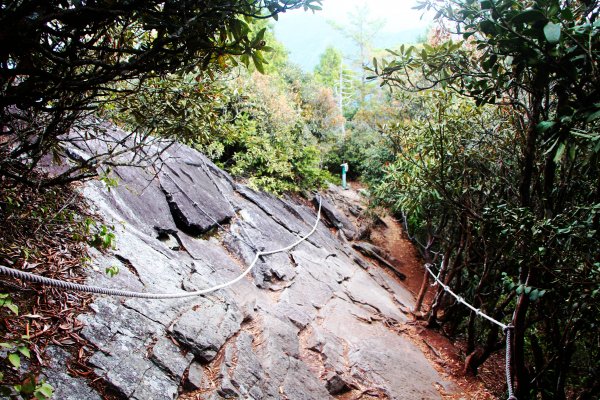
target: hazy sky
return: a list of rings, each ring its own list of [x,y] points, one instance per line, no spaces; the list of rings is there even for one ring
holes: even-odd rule
[[[275,30],[277,38],[286,46],[290,53],[290,59],[301,66],[304,70],[309,71],[318,63],[319,56],[323,53],[327,46],[335,46],[347,55],[353,51],[352,44],[338,32],[332,28],[328,21],[333,21],[339,24],[345,25],[349,24],[348,14],[365,4],[368,8],[368,18],[372,20],[384,20],[385,24],[374,41],[375,47],[382,48],[392,47],[401,43],[412,42],[419,36],[423,34],[431,23],[432,15],[422,16],[424,12],[411,9],[416,4],[416,0],[323,0],[323,10],[313,13],[309,11],[297,10],[280,15],[279,22],[275,23]]]
[[[373,19],[381,19],[387,21],[383,31],[394,32],[419,28],[426,28],[431,20],[430,16],[426,16],[421,20],[422,11],[412,9],[416,4],[416,0],[323,0],[323,10],[315,14],[321,14],[322,18],[335,20],[342,23],[347,22],[347,14],[358,7],[365,5],[368,7],[370,15]]]

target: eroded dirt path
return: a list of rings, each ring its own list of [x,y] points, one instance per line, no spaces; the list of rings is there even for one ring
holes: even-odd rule
[[[438,332],[426,328],[424,322],[418,320],[409,313],[407,321],[394,328],[406,335],[416,344],[438,371],[457,386],[454,393],[443,395],[447,399],[497,399],[502,394],[504,378],[502,374],[502,354],[493,357],[483,366],[479,377],[464,376],[462,369],[464,357],[461,351],[461,342],[454,343]],[[400,221],[396,220],[391,215],[379,215],[383,223],[376,224],[370,231],[369,241],[375,245],[383,249],[393,258],[398,260],[398,269],[407,276],[402,282],[390,272],[385,270],[415,297],[419,292],[425,271],[420,255],[408,238]],[[365,207],[366,199],[358,192],[362,187],[356,183],[352,183],[352,189],[341,192],[346,199],[355,204]],[[435,289],[430,286],[426,294],[423,309],[427,310],[435,293]],[[423,382],[424,386],[431,382]]]
[[[397,259],[401,262],[400,269],[407,277],[403,284],[414,296],[417,296],[422,282],[424,270],[417,251],[405,235],[400,223],[388,214],[381,218],[385,226],[378,225],[371,232],[370,239],[372,243],[384,249],[393,257]],[[428,290],[428,295],[431,296],[432,291]]]

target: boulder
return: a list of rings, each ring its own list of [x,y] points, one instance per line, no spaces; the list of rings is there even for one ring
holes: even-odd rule
[[[188,386],[190,386],[192,390],[203,389],[206,383],[204,371],[201,364],[197,363],[198,362],[193,362],[190,366],[188,371],[187,380]]]
[[[332,226],[342,231],[348,240],[353,240],[356,238],[357,234],[356,228],[349,219],[332,204],[329,200],[325,198],[321,198],[321,202],[322,212],[326,219],[330,222]],[[318,205],[319,203],[319,198],[315,196],[313,199],[313,204]]]
[[[212,361],[223,344],[232,336],[239,331],[243,317],[236,305],[218,301],[213,301],[207,300],[197,307],[182,314],[172,328],[173,337],[180,343],[189,350],[202,362],[208,362]]]

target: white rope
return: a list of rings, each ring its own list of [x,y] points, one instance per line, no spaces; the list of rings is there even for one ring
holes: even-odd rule
[[[425,264],[426,269],[436,282],[434,284],[439,284],[446,292],[450,294],[458,301],[473,311],[479,316],[486,319],[502,328],[504,333],[506,336],[506,354],[505,367],[508,395],[508,400],[517,400],[517,398],[514,394],[513,389],[511,367],[511,354],[512,350],[511,339],[511,333],[514,326],[504,324],[489,316],[484,313],[479,309],[466,302],[463,298],[452,291],[449,286],[445,285],[439,278],[440,274],[436,275],[430,268],[432,264]]]
[[[437,284],[438,284],[447,292],[453,296],[456,300],[475,312],[478,316],[482,317],[499,326],[504,330],[508,329],[508,325],[504,324],[489,316],[483,313],[480,309],[476,308],[465,301],[463,298],[452,291],[449,286],[445,285],[439,278],[439,277],[434,274],[430,268],[431,264],[426,264],[425,267],[435,280]]]
[[[310,232],[293,243],[283,248],[267,251],[258,251],[247,269],[241,274],[235,278],[227,282],[204,289],[191,292],[177,293],[151,293],[128,291],[74,283],[61,280],[53,279],[0,265],[0,274],[27,281],[55,287],[60,289],[71,290],[101,294],[136,298],[155,299],[169,299],[195,297],[219,290],[235,284],[244,278],[254,267],[261,256],[265,256],[287,251],[295,247],[310,237],[316,230],[320,221],[321,215],[321,198],[319,195],[319,206],[315,223]]]
[[[511,340],[513,326],[508,326],[504,331],[506,338],[506,342],[505,365],[505,371],[507,384],[508,396],[508,400],[518,400],[514,394],[514,390],[512,380],[512,360],[511,356],[512,346],[512,338]]]

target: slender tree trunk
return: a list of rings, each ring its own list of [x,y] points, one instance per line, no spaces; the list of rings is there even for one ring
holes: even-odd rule
[[[416,300],[415,305],[411,313],[416,315],[416,314],[420,313],[425,296],[427,292],[427,290],[429,286],[429,272],[425,268],[423,275],[422,283]]]
[[[420,312],[426,294],[429,286],[429,273],[425,267],[422,282],[412,313],[416,315]],[[424,261],[426,265],[431,263],[431,257],[429,249],[430,249],[431,238],[428,238],[427,245],[424,249],[423,255]]]
[[[530,302],[528,295],[522,294],[517,301],[516,309],[514,313],[513,322],[514,327],[513,334],[514,338],[512,352],[513,362],[515,377],[515,393],[518,399],[524,399],[528,397],[529,393],[530,381],[529,372],[527,368],[525,354],[524,350],[525,346],[526,317]],[[524,281],[529,282],[528,279]]]
[[[536,333],[530,333],[529,335],[533,357],[535,364],[534,377],[532,381],[533,386],[539,394],[541,392],[541,400],[552,400],[551,395],[546,391],[539,389],[543,389],[545,384],[543,377],[543,372],[547,366],[547,363],[544,354],[543,350],[540,345]]]
[[[442,297],[445,292],[443,288],[439,284],[436,294],[429,311],[429,315],[427,321],[427,326],[432,327],[437,325],[437,313],[440,306]],[[443,261],[440,270],[439,275],[439,279],[447,285],[446,275],[449,263],[449,259],[452,252],[452,246],[449,246],[445,252]]]
[[[521,206],[526,207],[531,207],[531,189],[536,158],[537,126],[539,122],[542,111],[542,97],[539,93],[532,96],[532,102],[531,111],[527,125],[525,144],[522,155],[523,159],[523,173],[519,190]]]
[[[475,329],[475,321],[477,317],[475,313],[471,311],[469,316],[469,320],[467,330],[467,346],[466,353],[469,354],[476,350]],[[468,360],[465,360],[465,364],[468,364]]]
[[[499,330],[499,326],[494,324],[491,327],[487,337],[485,345],[482,351],[475,350],[466,358],[463,372],[466,374],[476,375],[480,366],[496,351],[497,351],[504,347],[504,340],[498,340]],[[512,300],[514,295],[509,295],[502,303],[498,304],[494,307],[493,317],[497,319],[501,319],[505,309]]]
[[[525,208],[531,208],[532,202],[532,185],[536,156],[537,128],[542,113],[543,95],[542,93],[537,92],[532,94],[531,103],[531,111],[528,117],[525,145],[523,152],[523,173],[519,190],[521,206]],[[525,340],[526,318],[530,303],[528,295],[522,293],[519,298],[513,315],[514,337],[512,353],[515,378],[515,393],[518,398],[526,398],[529,394],[529,372],[527,368],[525,352]],[[519,282],[525,284],[532,282],[533,272],[530,266],[524,265],[521,270]],[[528,250],[523,249],[523,254],[528,254]]]
[[[470,375],[474,376],[477,375],[478,369],[493,353],[501,348],[503,342],[498,342],[499,326],[493,325],[488,333],[485,345],[479,348],[475,348],[467,357],[465,361],[463,373],[466,375]]]
[[[556,387],[554,395],[554,400],[565,400],[566,398],[565,388],[566,382],[567,372],[570,366],[571,361],[574,350],[574,346],[568,345],[559,351],[560,355],[557,360],[556,364],[557,372],[557,376]]]

